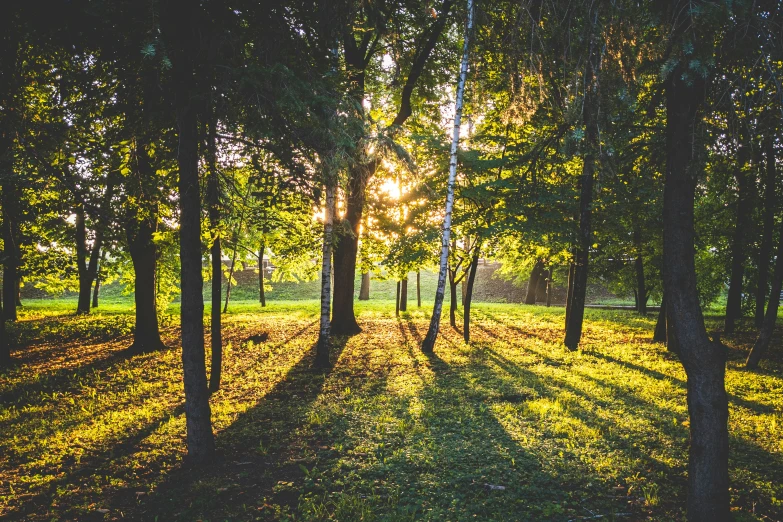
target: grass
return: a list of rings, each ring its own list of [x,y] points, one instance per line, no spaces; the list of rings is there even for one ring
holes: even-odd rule
[[[225,360],[223,388],[210,400],[219,456],[207,469],[195,470],[184,463],[184,413],[176,319],[169,320],[162,334],[170,350],[129,359],[121,351],[130,344],[131,319],[127,301],[103,302],[100,314],[75,318],[71,300],[27,302],[12,333],[26,346],[13,353],[19,364],[0,377],[0,518],[12,520],[198,520],[215,522],[229,520],[578,520],[603,514],[607,520],[684,520],[688,429],[684,373],[678,361],[649,340],[656,314],[642,318],[628,311],[587,310],[583,350],[572,354],[562,346],[563,308],[476,303],[470,346],[445,322],[433,357],[424,356],[417,347],[426,330],[430,305],[395,318],[392,302],[359,303],[361,336],[334,339],[334,368],[326,374],[311,370],[312,348],[317,335],[316,302],[235,303],[225,318]],[[759,372],[747,373],[741,364],[754,332],[745,324],[735,337],[723,340],[731,347],[727,379],[730,402],[732,508],[739,520],[781,520],[783,516],[783,411],[783,355],[778,341]],[[719,317],[708,317],[710,331],[718,328]]]

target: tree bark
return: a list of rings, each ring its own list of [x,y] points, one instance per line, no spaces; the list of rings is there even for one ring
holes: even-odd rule
[[[324,219],[324,228],[322,252],[321,287],[320,326],[316,350],[315,366],[319,368],[328,368],[330,364],[330,313],[331,293],[332,253],[333,224],[335,209],[335,196],[336,188],[331,173],[327,172],[325,176],[326,182],[325,191],[326,195]]]
[[[98,268],[96,272],[95,283],[92,300],[92,308],[98,308],[99,304],[99,294],[101,283],[102,275],[101,270],[103,266],[105,259],[105,249],[101,251],[101,257]]]
[[[9,342],[7,338],[5,320],[3,320],[2,312],[3,312],[2,304],[0,301],[0,368],[5,368],[9,367],[12,361],[11,358]]]
[[[408,280],[407,276],[401,281],[400,288],[400,297],[399,304],[401,312],[407,312],[408,288]]]
[[[208,120],[206,130],[206,138],[205,157],[207,169],[207,198],[210,233],[212,240],[210,247],[211,275],[211,300],[210,321],[211,361],[209,383],[209,390],[210,394],[217,392],[220,387],[223,349],[222,340],[222,320],[220,311],[221,301],[222,266],[222,254],[220,220],[220,183],[217,165],[217,124],[213,100],[210,99]],[[228,293],[227,298],[226,307],[228,303]]]
[[[18,280],[19,250],[16,240],[16,224],[14,216],[15,202],[14,187],[10,181],[5,181],[2,186],[3,208],[3,232],[4,250],[3,297],[4,319],[10,321],[17,321],[17,310],[16,281]]]
[[[470,342],[470,312],[472,300],[472,296],[478,264],[480,252],[480,245],[477,243],[474,247],[474,251],[469,270],[466,287],[466,292],[463,304],[463,338],[466,344]]]
[[[227,313],[230,297],[232,285],[232,281],[236,263],[238,242],[239,240],[238,234],[235,234],[234,237],[231,263],[229,268],[229,272],[227,280],[226,294],[224,307],[223,310],[223,314]]]
[[[758,273],[758,278],[756,292],[755,323],[758,328],[762,327],[765,318],[764,303],[767,292],[770,257],[772,249],[774,226],[774,213],[777,205],[776,194],[776,171],[774,143],[773,139],[767,139],[764,144],[766,159],[766,171],[764,191],[763,216],[763,226],[762,239],[759,250]]]
[[[638,307],[638,312],[642,315],[646,315],[647,311],[647,292],[645,282],[644,268],[642,256],[640,254],[635,261],[635,268],[637,283]]]
[[[579,232],[575,258],[574,279],[571,302],[571,308],[568,315],[569,320],[566,330],[564,344],[571,350],[576,350],[581,339],[587,286],[589,262],[589,250],[592,244],[592,213],[593,191],[597,154],[599,146],[598,117],[600,99],[598,90],[599,86],[598,75],[601,50],[598,40],[597,13],[591,12],[593,18],[585,72],[585,89],[583,115],[583,121],[586,132],[585,151],[583,155],[583,167],[581,180]]]
[[[730,520],[729,508],[728,447],[728,402],[724,384],[726,359],[725,347],[708,339],[698,298],[694,253],[694,203],[697,180],[694,155],[696,150],[695,135],[706,88],[705,81],[695,74],[683,79],[684,65],[679,65],[667,79],[666,96],[666,141],[667,153],[664,195],[664,290],[666,294],[669,329],[677,345],[687,377],[687,398],[690,421],[691,446],[689,453],[687,513],[691,522],[721,522]]]
[[[359,300],[369,300],[370,284],[370,272],[364,272],[361,277],[361,283],[359,296]]]
[[[89,314],[90,310],[90,295],[92,288],[92,280],[88,278],[87,267],[87,259],[88,251],[86,242],[87,236],[84,207],[79,204],[75,210],[76,261],[79,283],[79,292],[77,308],[76,314]]]
[[[543,269],[543,261],[537,260],[532,269],[529,278],[525,300],[525,304],[534,305],[536,302],[538,286],[538,282],[541,276]]]
[[[546,297],[547,282],[550,274],[549,270],[542,268],[538,280],[537,284],[536,297],[536,303],[540,302],[545,301]]]
[[[664,291],[662,298],[659,312],[653,336],[653,342],[666,343],[667,339],[666,314],[666,296]]]
[[[746,367],[752,370],[757,368],[759,363],[768,349],[770,343],[773,335],[778,312],[780,296],[783,289],[783,225],[781,225],[781,233],[777,249],[775,266],[773,275],[772,286],[769,296],[769,300],[763,324],[758,336],[746,360]]]
[[[156,229],[156,217],[145,217],[143,221],[128,226],[129,236],[129,252],[134,268],[134,284],[135,316],[134,339],[132,344],[127,350],[132,354],[142,354],[166,348],[160,337],[157,310],[156,293],[157,289],[156,282],[157,248],[153,240],[153,235]]]
[[[396,285],[395,310],[395,316],[399,316],[400,308],[400,298],[401,282],[397,280]]]
[[[552,279],[553,271],[551,268],[549,272],[549,277],[547,278],[546,285],[546,307],[550,307],[551,305],[552,291]]]
[[[351,169],[348,190],[346,194],[346,211],[344,219],[349,232],[340,237],[334,249],[334,289],[331,333],[341,335],[354,335],[360,333],[361,329],[356,320],[354,308],[354,301],[356,266],[360,228],[363,212],[367,180],[375,170],[375,161],[365,164],[354,165]]]
[[[259,248],[259,299],[262,307],[266,307],[265,293],[264,276],[265,278],[263,261],[265,249],[265,243],[263,239]]]
[[[566,307],[565,316],[565,329],[567,330],[569,323],[570,315],[572,306],[574,274],[575,270],[575,265],[572,261],[569,265],[568,277],[567,286]]]
[[[457,302],[457,283],[450,280],[449,284],[450,286],[450,324],[452,327],[456,327],[456,314],[458,305]]]
[[[178,142],[177,158],[179,173],[181,291],[181,329],[188,456],[194,463],[203,463],[214,456],[214,436],[212,430],[205,360],[203,312],[204,313],[201,242],[201,203],[198,164],[198,129],[194,81],[197,72],[196,61],[201,31],[197,26],[197,11],[199,4],[191,0],[168,0],[160,19],[172,61]]]
[[[421,299],[420,278],[420,270],[417,270],[416,281],[417,304],[417,308],[421,308]]]
[[[740,138],[735,175],[738,186],[738,194],[735,230],[732,242],[732,258],[729,287],[728,291],[724,332],[728,334],[734,333],[735,321],[741,317],[741,298],[746,257],[747,229],[751,215],[752,207],[751,194],[753,182],[747,168],[749,156],[749,147],[744,143],[744,139]]]
[[[449,173],[444,220],[442,230],[442,236],[439,274],[433,311],[428,331],[422,343],[422,350],[426,353],[432,353],[439,330],[446,280],[453,205],[457,168],[457,155],[459,143],[463,101],[468,66],[469,52],[469,40],[473,29],[474,7],[474,0],[467,0],[467,9],[468,17],[466,31],[463,46],[463,51],[455,104],[455,114],[450,155]]]

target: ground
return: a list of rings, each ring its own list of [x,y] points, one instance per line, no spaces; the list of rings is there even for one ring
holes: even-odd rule
[[[167,351],[128,359],[122,350],[129,345],[132,319],[127,301],[103,304],[98,314],[75,318],[71,301],[28,301],[14,333],[23,347],[13,353],[18,365],[0,376],[0,518],[11,520],[143,520],[157,521],[294,520],[555,520],[683,520],[688,442],[685,377],[680,363],[650,339],[655,316],[640,317],[629,311],[587,310],[583,350],[571,354],[562,344],[563,308],[476,303],[470,345],[444,321],[434,356],[426,356],[417,349],[428,322],[429,306],[395,318],[392,302],[359,303],[362,335],[334,340],[333,370],[319,373],[310,369],[317,330],[315,302],[272,303],[265,309],[251,302],[235,303],[225,319],[226,350],[223,387],[211,400],[218,456],[208,468],[194,469],[184,461],[184,414],[176,318],[164,326]],[[727,383],[730,400],[731,504],[738,520],[783,520],[783,351],[776,336],[773,353],[758,372],[747,372],[741,365],[754,333],[747,323],[736,337],[723,340],[731,347]],[[708,327],[718,328],[718,317],[710,317]]]

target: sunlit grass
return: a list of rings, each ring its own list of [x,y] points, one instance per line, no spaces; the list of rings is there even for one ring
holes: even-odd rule
[[[0,454],[0,517],[30,520],[98,518],[157,520],[567,520],[597,514],[631,513],[624,519],[682,520],[688,443],[685,375],[679,362],[649,340],[656,316],[640,317],[628,311],[588,310],[583,350],[571,353],[562,346],[563,308],[476,304],[470,346],[444,321],[434,357],[424,356],[417,347],[427,328],[430,304],[394,318],[393,302],[358,302],[363,334],[334,342],[334,369],[326,374],[310,370],[312,347],[317,335],[317,302],[233,303],[224,319],[225,362],[223,387],[211,400],[219,456],[211,467],[197,471],[184,466],[184,421],[176,310],[163,332],[169,351],[127,359],[121,351],[130,344],[129,302],[103,303],[100,314],[74,318],[70,301],[26,304],[14,334],[30,345],[14,353],[20,364],[0,376]],[[742,369],[742,357],[753,334],[748,328],[725,343],[731,347],[727,381],[730,401],[732,508],[746,520],[777,520],[783,515],[783,486],[778,476],[783,466],[781,350],[778,345],[757,374]]]

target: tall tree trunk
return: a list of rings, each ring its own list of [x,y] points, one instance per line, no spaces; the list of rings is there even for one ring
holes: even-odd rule
[[[667,332],[666,313],[666,295],[664,291],[662,298],[659,312],[653,336],[653,342],[665,343],[667,341],[667,337],[666,332]]]
[[[325,177],[326,181],[326,196],[324,218],[324,229],[322,253],[320,322],[319,335],[317,343],[315,365],[320,368],[328,368],[330,364],[329,354],[330,350],[330,314],[331,292],[332,254],[333,223],[335,211],[335,196],[336,188],[331,173],[327,172]]]
[[[95,283],[92,300],[92,308],[98,308],[99,304],[99,293],[101,284],[102,274],[103,265],[105,260],[105,249],[101,251],[101,257],[98,268],[96,272]]]
[[[567,330],[569,323],[571,310],[572,306],[573,292],[574,275],[575,269],[575,265],[572,261],[569,265],[568,277],[567,286],[566,305],[565,318],[565,329]]]
[[[235,234],[234,237],[231,263],[229,268],[229,272],[226,285],[226,293],[225,302],[223,310],[223,314],[227,313],[230,297],[231,292],[233,275],[235,270],[236,261],[237,253],[237,248],[239,239],[238,234]]]
[[[0,368],[7,368],[11,363],[10,346],[7,337],[5,321],[2,317],[2,304],[0,301]]]
[[[354,308],[354,301],[356,266],[360,228],[362,218],[367,180],[376,169],[375,161],[368,164],[359,164],[352,167],[346,201],[346,211],[344,219],[347,223],[349,232],[340,237],[334,251],[334,286],[333,307],[331,325],[331,332],[340,335],[354,335],[360,333],[361,329],[356,320]]]
[[[153,240],[155,226],[149,222],[156,217],[145,217],[143,221],[128,226],[129,234],[129,251],[134,268],[135,323],[133,344],[127,350],[132,354],[148,353],[166,348],[160,338],[157,310],[156,293],[157,289],[156,282],[157,248]]]
[[[543,271],[543,261],[537,260],[532,268],[528,283],[525,300],[525,304],[534,305],[536,302],[538,286],[538,282],[541,276],[541,272]]]
[[[697,74],[683,79],[684,66],[680,65],[671,74],[667,82],[667,107],[666,136],[667,156],[664,195],[664,290],[666,294],[669,325],[687,376],[687,399],[690,418],[690,437],[687,509],[690,522],[721,522],[729,520],[728,433],[728,403],[725,388],[726,349],[708,338],[698,297],[694,253],[694,203],[697,178],[694,155],[697,148],[695,140],[706,84]]]
[[[638,255],[635,261],[635,268],[637,284],[638,308],[637,306],[638,312],[642,315],[646,315],[647,311],[647,294],[645,280],[643,261],[641,255]]]
[[[201,242],[201,203],[198,164],[198,129],[194,81],[197,70],[196,64],[201,28],[197,27],[199,4],[190,0],[169,0],[162,13],[161,24],[173,66],[173,78],[178,136],[178,150],[177,157],[179,172],[181,292],[181,329],[188,456],[194,463],[202,463],[214,456],[214,437],[211,424],[211,414],[206,374],[203,315],[204,311]]]
[[[422,350],[426,353],[432,353],[438,334],[445,290],[450,238],[451,234],[452,211],[454,198],[454,191],[457,169],[457,155],[458,151],[465,85],[467,74],[469,54],[469,40],[473,29],[474,7],[474,0],[467,0],[468,19],[464,41],[460,73],[456,95],[454,124],[451,148],[445,212],[442,230],[442,239],[438,282],[433,311],[428,331],[422,343]]]
[[[87,257],[88,253],[86,241],[87,237],[84,207],[79,204],[75,211],[76,260],[79,283],[79,292],[77,308],[76,314],[89,314],[90,308],[90,295],[92,288],[92,280],[88,279],[87,268]]]
[[[480,245],[478,242],[474,247],[474,251],[469,270],[466,287],[466,293],[463,304],[463,338],[466,344],[470,342],[470,312],[472,300],[472,296],[478,264],[480,252]]]
[[[263,261],[265,249],[265,243],[263,239],[259,248],[259,299],[262,307],[266,306],[265,294],[264,279],[265,278]]]
[[[738,185],[738,194],[736,222],[731,251],[732,259],[729,286],[727,300],[724,333],[729,334],[734,333],[735,321],[741,317],[741,301],[745,263],[747,255],[746,250],[746,236],[752,209],[751,193],[753,183],[747,168],[749,156],[749,147],[744,143],[744,139],[740,138],[737,164],[735,174]]]
[[[101,282],[100,272],[96,277],[95,284],[93,289],[92,300],[92,309],[98,308],[99,304],[99,294]]]
[[[210,394],[214,393],[219,390],[221,377],[223,349],[222,340],[222,320],[220,311],[221,301],[222,266],[222,255],[220,221],[220,183],[217,165],[217,124],[214,106],[214,100],[209,100],[208,105],[209,111],[206,129],[206,138],[205,157],[207,168],[207,199],[210,234],[212,241],[210,246],[211,274],[211,308],[210,312],[211,358],[209,385]]]
[[[783,224],[782,226],[777,251],[771,291],[769,295],[769,300],[763,324],[758,336],[746,360],[746,367],[749,369],[756,369],[760,361],[768,349],[770,343],[773,335],[778,311],[780,296],[783,289]]]
[[[553,269],[549,269],[549,276],[546,282],[546,307],[550,307],[551,305],[552,293],[553,289],[552,285],[553,275]]]
[[[538,280],[537,284],[536,297],[536,303],[546,300],[546,293],[547,283],[550,273],[548,269],[542,268]]]
[[[420,270],[417,270],[416,281],[417,304],[417,308],[421,308],[421,298],[420,277]]]
[[[598,78],[601,50],[598,40],[599,32],[597,27],[597,12],[591,12],[593,18],[585,74],[585,88],[583,115],[583,121],[586,130],[585,151],[583,155],[583,168],[580,180],[581,186],[579,231],[575,259],[574,279],[569,317],[564,343],[570,350],[576,350],[581,339],[585,305],[589,263],[589,250],[592,244],[592,215],[593,191],[597,154],[599,146],[598,117],[600,99],[598,90],[599,84]]]
[[[449,283],[450,287],[450,324],[452,327],[456,327],[456,314],[458,306],[457,299],[458,299],[457,294],[457,283],[452,280],[451,279]]]
[[[400,281],[397,281],[396,284],[395,305],[395,316],[399,316],[400,306],[400,289],[401,285]]]
[[[772,249],[774,226],[774,213],[777,205],[776,194],[776,161],[773,139],[767,139],[764,144],[766,159],[766,171],[764,191],[762,240],[760,244],[758,266],[758,278],[756,292],[755,323],[758,328],[762,327],[765,318],[764,303],[767,291],[770,256]]]
[[[3,277],[3,304],[5,320],[17,321],[17,310],[16,281],[18,280],[19,250],[16,240],[15,205],[15,191],[11,181],[5,181],[2,186],[3,208],[3,227],[4,255],[5,259]]]
[[[400,288],[400,312],[407,312],[408,288],[408,280],[407,276],[401,281]]]
[[[364,272],[361,277],[361,283],[359,296],[359,300],[369,300],[370,284],[370,272]]]

